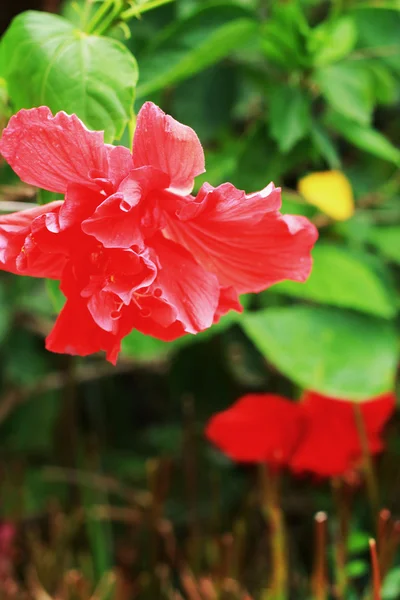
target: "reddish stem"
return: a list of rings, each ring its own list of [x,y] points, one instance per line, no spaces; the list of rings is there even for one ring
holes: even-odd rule
[[[381,579],[379,563],[375,539],[370,539],[369,543],[372,567],[372,578],[373,600],[382,600],[381,595]]]
[[[326,565],[327,533],[327,514],[324,512],[318,512],[315,516],[315,546],[314,565],[312,581],[313,597],[314,595],[315,600],[326,600],[328,592],[327,572]]]

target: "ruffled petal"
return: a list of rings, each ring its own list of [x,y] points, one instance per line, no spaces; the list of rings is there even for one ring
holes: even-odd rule
[[[130,312],[130,317],[133,327],[142,333],[166,342],[172,341],[186,334],[183,324],[177,320],[177,310],[162,298],[155,296],[149,295],[137,298],[137,305],[133,302],[127,307],[126,312]]]
[[[161,213],[157,212],[157,206],[149,195],[153,190],[162,189],[168,185],[168,179],[162,172],[150,167],[144,167],[133,171],[122,181],[116,193],[104,200],[92,214],[82,222],[82,229],[85,233],[94,237],[107,248],[129,248],[133,245],[143,247],[143,235],[149,230],[153,231],[161,227],[164,222]]]
[[[210,419],[205,432],[208,439],[233,460],[240,462],[266,462],[270,464],[283,466],[287,464],[302,432],[303,418],[302,408],[297,404],[277,395],[267,394],[250,394],[241,398],[228,409],[217,414]]]
[[[204,154],[201,144],[195,132],[189,127],[182,125],[151,102],[146,102],[142,107],[138,115],[133,146],[133,159],[135,167],[152,166],[166,173],[170,179],[170,189],[184,195],[189,194],[193,188],[194,178],[205,171]]]
[[[223,316],[232,310],[239,313],[243,313],[243,307],[240,303],[238,295],[236,291],[233,287],[225,287],[220,289],[220,293],[218,306],[214,318],[214,323],[217,323],[220,319]]]
[[[310,252],[318,236],[316,228],[305,217],[282,215],[276,210],[280,205],[280,190],[271,185],[258,194],[247,195],[230,184],[224,184],[214,189],[207,184],[200,191],[196,201],[187,201],[178,213],[176,219],[168,218],[167,236],[186,247],[206,270],[216,273],[222,286],[232,286],[240,293],[259,292],[280,281],[287,279],[303,281],[308,277],[312,264]]]
[[[54,215],[58,213],[62,202],[53,202],[45,205],[14,213],[0,216],[0,268],[16,274],[55,279],[60,279],[66,260],[65,255],[55,247],[44,252],[38,244],[34,233],[37,229],[37,223],[46,215]]]
[[[120,347],[121,338],[105,331],[96,325],[91,316],[85,301],[77,294],[73,297],[68,299],[57,320],[51,332],[46,339],[46,349],[52,352],[72,355],[85,356],[101,351],[106,351],[108,360],[115,365]]]
[[[83,220],[91,216],[97,208],[104,200],[104,196],[97,190],[92,190],[80,184],[69,184],[66,191],[65,200],[59,211],[58,222],[54,224],[52,230],[56,232],[65,230],[77,224],[81,224]]]
[[[154,285],[158,287],[162,298],[177,310],[177,318],[183,325],[186,332],[191,333],[197,333],[211,326],[219,303],[220,287],[216,276],[205,271],[193,258],[190,253],[181,246],[159,235],[155,235],[149,242],[157,257],[158,272]]]
[[[89,283],[81,292],[81,296],[88,298],[88,307],[92,317],[99,327],[107,331],[116,333],[119,328],[119,321],[126,311],[125,307],[133,301],[137,306],[138,302],[135,298],[137,290],[146,289],[152,284],[156,276],[156,267],[151,260],[130,250],[108,250],[105,256],[105,262],[101,273],[90,277]]]
[[[91,175],[98,177],[107,175],[107,155],[102,132],[89,131],[75,114],[70,116],[64,112],[60,112],[53,116],[49,108],[44,106],[27,110],[23,109],[11,118],[0,139],[0,152],[13,169],[24,182],[56,193],[65,193],[69,182],[89,186],[96,186]]]
[[[116,190],[121,183],[129,174],[133,167],[132,155],[128,148],[121,146],[114,146],[106,144],[108,159],[108,179]]]

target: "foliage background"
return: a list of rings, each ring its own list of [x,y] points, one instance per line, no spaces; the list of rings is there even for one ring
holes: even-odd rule
[[[67,510],[85,506],[84,533],[96,580],[117,560],[120,541],[131,534],[95,517],[93,505],[119,502],[107,485],[91,486],[75,470],[99,474],[138,489],[153,487],[155,474],[172,468],[171,487],[164,508],[180,536],[201,539],[202,526],[211,535],[231,530],[253,485],[254,471],[237,467],[205,444],[202,433],[205,421],[247,391],[279,392],[295,399],[307,388],[360,402],[395,386],[399,354],[400,165],[400,5],[394,1],[252,0],[176,0],[121,23],[110,20],[104,29],[92,19],[101,2],[50,4],[40,7],[62,12],[63,18],[43,13],[22,13],[3,36],[0,48],[0,113],[3,124],[19,108],[47,104],[54,111],[76,112],[91,128],[105,129],[108,141],[129,145],[135,113],[149,99],[197,131],[206,151],[206,180],[215,185],[227,180],[251,193],[272,180],[283,187],[283,212],[302,214],[312,219],[320,229],[313,274],[307,284],[285,283],[244,299],[245,315],[228,317],[210,331],[168,345],[133,332],[125,341],[123,355],[114,370],[100,356],[75,360],[46,353],[43,342],[61,299],[55,285],[0,273],[0,427],[1,517],[39,523],[55,499]],[[329,484],[287,480],[284,504],[293,533],[293,559],[301,573],[308,570],[312,554],[304,552],[315,510],[333,510]],[[379,485],[382,502],[397,514],[400,510],[398,464],[400,449],[397,417],[391,424],[389,450],[379,465]],[[368,569],[364,554],[369,515],[361,496],[354,511],[352,529],[356,551],[348,568],[357,581]],[[0,201],[33,200],[36,191],[21,185],[4,162],[1,166]],[[317,183],[318,207],[305,201],[297,190],[302,177],[318,171],[333,171],[333,180]],[[352,193],[337,184],[336,171],[344,172],[351,185]],[[124,11],[140,11],[146,3],[138,1]],[[249,580],[261,577],[256,564]],[[38,201],[49,201],[54,195],[41,194]],[[256,534],[253,543],[263,547]]]

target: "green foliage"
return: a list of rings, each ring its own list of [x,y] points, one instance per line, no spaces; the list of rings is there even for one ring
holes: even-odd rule
[[[141,73],[137,93],[138,97],[142,98],[157,91],[189,77],[222,59],[233,51],[244,45],[251,36],[256,34],[256,23],[248,12],[227,2],[217,6],[212,2],[187,18],[173,24],[157,38],[152,43],[141,57],[140,64]]]
[[[244,329],[255,345],[281,372],[295,381],[301,387],[336,397],[364,400],[389,390],[393,387],[397,361],[397,342],[394,329],[389,323],[348,312],[330,309],[298,306],[294,307],[270,309],[247,315],[243,322]]]
[[[132,107],[138,74],[136,61],[126,47],[116,40],[86,34],[76,29],[70,22],[58,16],[29,11],[22,14],[15,19],[1,42],[0,71],[6,81],[14,110],[42,105],[48,105],[53,112],[63,110],[68,113],[76,113],[86,124],[89,128],[104,130],[108,142],[120,138],[132,115]]]
[[[320,243],[313,252],[313,268],[311,276],[304,284],[288,281],[277,285],[275,290],[296,297],[320,303],[346,307],[382,317],[392,318],[396,313],[395,290],[385,281],[371,264],[368,255],[356,254],[338,245],[329,245]],[[353,285],[357,280],[357,286]],[[384,270],[381,264],[380,269]]]
[[[120,508],[121,496],[136,505],[137,490],[167,484],[156,480],[157,467],[147,462],[149,455],[172,461],[177,475],[163,515],[181,530],[203,530],[205,522],[220,532],[241,529],[235,521],[243,502],[249,473],[204,444],[203,428],[207,419],[245,393],[267,391],[297,399],[305,388],[358,402],[394,388],[399,355],[400,176],[400,124],[400,6],[397,0],[345,2],[314,0],[174,0],[147,11],[153,1],[65,1],[61,16],[29,11],[17,16],[0,41],[0,128],[17,109],[40,105],[77,114],[89,128],[105,130],[107,141],[131,145],[135,112],[145,100],[155,100],[164,110],[196,130],[205,148],[207,173],[196,180],[196,191],[205,180],[215,186],[228,180],[250,193],[273,181],[283,187],[282,213],[305,215],[319,227],[320,238],[313,252],[313,273],[305,283],[285,281],[260,294],[244,297],[244,315],[229,314],[208,331],[166,343],[134,331],[123,340],[121,361],[108,371],[102,356],[75,360],[75,370],[65,358],[45,352],[43,342],[65,300],[56,281],[44,282],[4,275],[0,279],[0,468],[13,474],[14,460],[24,462],[22,510],[26,516],[44,516],[49,498],[57,498],[68,506],[83,506],[84,522],[82,534],[91,556],[90,566],[97,582],[121,552],[116,540],[125,524],[97,518],[96,508]],[[340,224],[302,199],[296,189],[304,175],[329,169],[346,173],[355,197],[355,215]],[[356,600],[369,573],[368,545],[371,529],[363,492],[357,501],[347,543],[348,560],[342,575],[351,582],[342,598]],[[314,488],[284,480],[284,507],[294,505],[292,517],[302,531],[293,535],[305,564],[313,561],[306,544],[313,508],[334,512],[327,485]],[[256,518],[248,530],[251,543],[250,587],[262,590],[270,557],[262,555],[261,566],[256,565],[259,522]],[[10,169],[0,164],[0,202],[26,199]],[[205,559],[191,540],[195,574],[201,564],[214,573],[221,540],[210,536]],[[143,576],[139,584],[145,588],[147,572],[158,572],[157,535],[134,566]],[[382,600],[400,597],[399,568],[393,568],[383,582]],[[60,465],[75,483],[47,481],[44,466]],[[120,478],[123,484],[92,486],[88,473]],[[293,551],[293,581],[303,582],[305,566]],[[348,491],[353,498],[357,486],[345,481],[338,493],[339,505]],[[397,465],[400,451],[397,439],[384,461]],[[4,492],[4,514],[14,514],[16,502]],[[379,491],[386,502],[389,487],[379,471]],[[148,507],[144,520],[153,522],[161,505]],[[301,584],[292,593],[299,600],[307,597]],[[339,524],[334,516],[330,528],[335,540]],[[156,562],[149,567],[145,557],[153,553]],[[210,495],[218,496],[221,507],[214,505]],[[148,598],[159,597],[153,589],[148,589]],[[55,198],[44,194],[40,202]]]

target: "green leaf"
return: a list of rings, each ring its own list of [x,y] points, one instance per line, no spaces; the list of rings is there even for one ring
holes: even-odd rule
[[[177,120],[193,128],[201,140],[203,144],[219,139],[221,132],[228,129],[232,121],[232,112],[238,89],[238,73],[232,65],[227,65],[222,63],[214,66],[181,83],[175,90],[172,100],[172,113]]]
[[[272,2],[270,8],[269,17],[263,25],[262,30],[263,37],[261,46],[268,59],[279,66],[284,68],[288,71],[293,71],[296,67],[303,68],[308,66],[309,59],[306,44],[306,40],[309,33],[309,26],[300,2]]]
[[[340,170],[341,166],[341,159],[334,145],[325,129],[320,124],[313,120],[311,127],[311,138],[315,147],[320,155],[321,155],[332,170]]]
[[[301,139],[308,133],[311,123],[311,117],[310,102],[308,98],[301,89],[297,87],[293,88],[286,86],[275,86],[271,91],[269,98],[269,119],[271,136],[277,141],[280,151],[284,153],[288,152]]]
[[[295,306],[295,307],[270,309],[245,315],[242,320],[244,330],[262,354],[278,368],[285,375],[304,388],[311,389],[326,395],[352,400],[361,401],[390,390],[393,388],[397,362],[397,342],[394,327],[386,321],[335,309],[316,307]]]
[[[332,22],[328,20],[320,24],[313,30],[308,43],[308,48],[314,55],[313,63],[317,66],[323,66],[338,61],[345,57],[351,52],[355,45],[357,40],[357,29],[353,18],[349,16],[344,16]]]
[[[400,264],[400,226],[387,226],[383,227],[376,226],[369,231],[367,241],[378,249],[383,256],[392,261]]]
[[[350,251],[343,247],[325,244],[318,244],[313,251],[313,270],[308,280],[304,283],[286,281],[274,287],[274,291],[300,298],[335,306],[350,308],[382,317],[391,318],[396,314],[395,295],[392,289],[387,287],[376,271],[372,268],[367,256],[360,254],[355,255]]]
[[[74,25],[61,17],[41,12],[27,11],[16,17],[4,36],[0,47],[2,73],[7,82],[12,105],[15,110],[47,104],[53,112],[62,111],[77,114],[89,128],[105,131],[106,140],[111,141],[121,136],[131,116],[138,73],[136,62],[133,56],[124,45],[115,40],[85,34],[75,29]]]
[[[349,554],[353,555],[360,554],[364,553],[369,550],[369,542],[371,535],[366,532],[357,530],[350,532],[347,542],[347,550]]]
[[[216,63],[245,44],[250,38],[256,34],[257,24],[250,16],[249,12],[229,4],[227,7],[205,7],[190,17],[172,25],[154,42],[140,58],[140,80],[137,91],[137,96],[141,98],[189,77]]]
[[[397,600],[400,596],[400,567],[395,567],[389,571],[384,580],[382,590],[382,600]]]
[[[362,10],[358,2],[353,3],[352,9],[353,9],[352,15],[355,21],[358,33],[357,51],[359,55],[364,53],[366,58],[377,57],[380,63],[386,64],[395,72],[400,73],[400,63],[399,59],[400,49],[400,41],[399,37],[400,23],[400,15],[399,8],[400,4],[397,0],[393,0],[392,5],[379,0],[375,0],[375,7],[371,5],[370,9],[366,9]]]
[[[329,116],[328,123],[346,139],[362,150],[370,153],[377,157],[391,162],[398,166],[400,165],[400,150],[397,148],[386,138],[379,132],[369,127],[363,126],[358,123],[342,117],[341,115],[336,114]]]
[[[360,559],[356,559],[358,560],[353,560],[347,563],[346,568],[346,572],[348,577],[353,578],[358,578],[367,575],[370,569],[369,565],[367,561]]]
[[[321,93],[332,108],[349,119],[365,125],[370,124],[374,98],[371,79],[368,70],[356,64],[350,63],[342,63],[331,65],[317,70],[314,75],[314,80],[320,89]]]
[[[395,102],[398,96],[398,79],[393,74],[389,67],[387,67],[383,62],[376,63],[368,62],[368,68],[372,78],[375,98],[377,103],[382,104],[391,104]],[[400,48],[399,53],[400,55]]]
[[[134,330],[122,340],[122,352],[127,356],[139,359],[145,360],[164,359],[173,349],[173,343],[164,342],[155,338],[143,334],[136,330]]]

